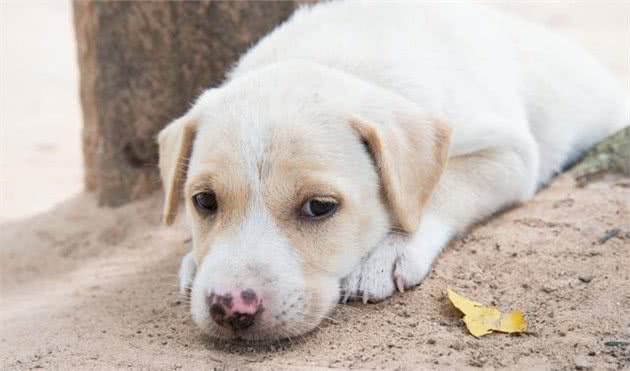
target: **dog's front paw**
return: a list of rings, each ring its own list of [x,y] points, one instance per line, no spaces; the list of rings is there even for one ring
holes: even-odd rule
[[[400,254],[396,260],[393,275],[396,288],[402,293],[406,289],[419,285],[431,269],[432,259],[425,257],[414,249],[408,249]]]
[[[178,277],[179,275],[179,285],[180,293],[184,295],[189,295],[196,272],[196,264],[193,257],[192,253],[187,253],[189,254],[185,255],[181,262]]]
[[[396,289],[394,282],[394,275],[397,262],[405,242],[404,237],[392,235],[382,243],[367,257],[359,264],[352,273],[342,280],[341,287],[341,302],[360,300],[364,303],[381,301],[392,295]]]
[[[432,253],[434,249],[427,249],[423,250],[417,246],[410,245],[408,237],[392,234],[375,249],[368,257],[364,259],[354,271],[341,282],[341,303],[350,300],[360,300],[365,303],[382,301],[390,296],[397,290],[402,292],[406,289],[419,285],[431,268],[433,257]]]

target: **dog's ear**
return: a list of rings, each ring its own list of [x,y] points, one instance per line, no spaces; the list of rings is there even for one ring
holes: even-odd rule
[[[187,115],[174,121],[164,128],[158,135],[159,153],[159,165],[162,183],[164,190],[164,197],[163,220],[165,224],[171,225],[176,217],[179,201],[185,181],[192,144],[197,130],[197,120]]]
[[[372,122],[356,117],[349,122],[366,146],[376,166],[380,179],[384,197],[392,215],[394,228],[410,233],[415,232],[419,224],[423,208],[426,204],[440,177],[447,161],[450,136],[450,129],[444,121],[429,118],[419,113],[412,114],[398,114],[388,122]]]

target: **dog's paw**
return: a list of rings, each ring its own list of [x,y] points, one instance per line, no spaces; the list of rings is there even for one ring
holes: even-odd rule
[[[394,279],[396,287],[400,292],[404,292],[404,290],[418,285],[430,271],[435,258],[449,242],[454,233],[454,228],[440,221],[430,215],[424,217],[418,232],[413,236],[406,248],[402,250],[396,262],[394,270]]]
[[[382,243],[366,258],[355,269],[352,273],[342,280],[341,287],[341,302],[354,301],[361,301],[364,303],[381,301],[392,295],[396,289],[394,281],[394,275],[397,262],[400,255],[400,251],[404,248],[405,242],[403,236],[390,236]]]
[[[429,272],[433,261],[423,256],[413,249],[408,249],[399,255],[396,260],[393,272],[393,277],[394,283],[399,292],[403,293],[406,289],[414,287],[420,284],[421,282]]]
[[[364,303],[381,301],[389,297],[397,290],[402,293],[407,289],[419,285],[430,270],[432,265],[432,257],[425,253],[416,246],[410,246],[408,237],[397,235],[391,235],[366,258],[360,264],[354,271],[341,282],[341,302],[360,300]]]
[[[196,272],[196,264],[193,257],[192,253],[187,253],[184,257],[181,262],[178,277],[179,275],[179,287],[181,295],[189,295]]]

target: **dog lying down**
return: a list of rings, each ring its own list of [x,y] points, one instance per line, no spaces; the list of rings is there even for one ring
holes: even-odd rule
[[[315,328],[340,300],[379,301],[419,284],[431,269],[431,263],[452,238],[477,221],[505,207],[530,199],[538,188],[591,145],[630,122],[629,100],[612,75],[578,46],[542,28],[474,4],[415,2],[332,2],[302,8],[242,56],[225,83],[202,94],[188,113],[163,129],[159,136],[161,174],[165,190],[164,221],[173,223],[182,192],[193,237],[193,251],[184,257],[180,269],[181,290],[191,289],[191,315],[198,326],[215,338],[261,339],[297,336]]]

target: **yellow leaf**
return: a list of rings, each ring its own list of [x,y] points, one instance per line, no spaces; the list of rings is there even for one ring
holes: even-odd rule
[[[497,308],[484,306],[481,304],[468,299],[458,294],[449,288],[447,288],[448,298],[454,306],[464,314],[464,322],[469,331],[473,336],[478,337],[489,334],[494,331],[498,331],[507,333],[522,332],[526,331],[527,325],[524,315],[521,311],[516,310],[506,314],[502,314]]]

